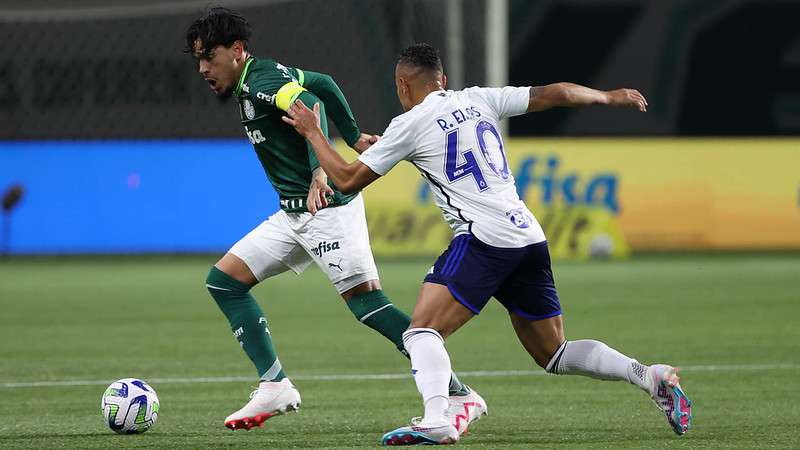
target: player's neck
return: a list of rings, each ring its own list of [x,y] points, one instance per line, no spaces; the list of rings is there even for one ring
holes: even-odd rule
[[[437,83],[436,84],[430,83],[420,90],[417,96],[415,96],[413,104],[416,106],[424,101],[427,96],[434,92],[444,91],[441,85]]]
[[[241,61],[236,69],[236,73],[235,76],[237,80],[240,78],[243,71],[247,64],[248,58],[249,60],[252,56],[251,54],[247,52],[243,52],[242,55]]]

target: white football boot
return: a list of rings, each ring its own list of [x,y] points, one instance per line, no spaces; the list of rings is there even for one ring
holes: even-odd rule
[[[446,422],[431,424],[423,423],[419,417],[412,419],[410,426],[405,426],[384,434],[381,441],[382,445],[387,446],[418,445],[430,445],[453,444],[457,442],[460,436],[459,433],[451,423]]]
[[[226,418],[224,424],[232,430],[244,429],[248,430],[257,426],[261,427],[266,420],[274,416],[284,414],[290,411],[297,411],[301,403],[301,399],[298,391],[287,377],[278,382],[263,381],[259,383],[259,388],[251,393],[249,402],[243,407]]]
[[[650,392],[651,397],[656,404],[664,413],[670,425],[676,434],[681,435],[687,432],[691,425],[692,417],[692,403],[682,390],[680,386],[677,371],[674,367],[668,365],[658,364],[654,364],[647,369],[647,377],[649,378]]]
[[[449,419],[460,435],[467,433],[469,425],[477,421],[484,415],[488,415],[488,408],[484,399],[473,389],[467,386],[470,392],[466,395],[462,396],[449,396],[449,406],[444,415]]]

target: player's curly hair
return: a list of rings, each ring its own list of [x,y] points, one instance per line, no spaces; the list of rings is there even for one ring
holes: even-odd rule
[[[427,71],[434,72],[443,72],[442,62],[438,51],[430,45],[425,43],[418,43],[403,49],[397,64],[405,64],[421,68]]]
[[[196,56],[207,56],[210,50],[220,45],[230,47],[236,41],[242,41],[245,50],[248,50],[248,42],[252,33],[251,27],[245,18],[237,12],[224,7],[217,6],[208,8],[203,16],[193,22],[186,31],[186,46],[183,52],[195,54],[195,42],[199,39],[202,45],[203,55]]]

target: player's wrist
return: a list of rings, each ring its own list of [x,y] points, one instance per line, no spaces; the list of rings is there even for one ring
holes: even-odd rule
[[[306,138],[313,144],[317,144],[323,141],[327,141],[321,129],[318,126],[313,129],[309,130],[308,135],[307,133]]]
[[[322,179],[326,180],[327,179],[327,175],[324,170],[321,166],[315,166],[317,167],[312,169],[312,178],[317,179],[321,178]]]
[[[342,136],[345,141],[349,147],[353,148],[358,143],[362,136],[362,132],[357,128],[352,132]]]
[[[614,104],[614,100],[613,91],[600,91],[601,95],[600,94],[598,103],[604,105],[612,105]]]

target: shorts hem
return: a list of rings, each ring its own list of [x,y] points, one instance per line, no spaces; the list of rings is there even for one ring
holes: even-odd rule
[[[260,272],[255,271],[254,266],[256,265],[254,261],[250,261],[250,257],[241,253],[237,253],[234,246],[227,251],[243,261],[248,268],[259,283],[272,276],[262,276]],[[297,274],[301,274],[305,268],[300,268],[286,263],[269,251],[263,250],[262,251],[267,254],[276,261],[280,262],[283,266]]]
[[[474,314],[476,315],[480,314],[480,309],[476,308],[467,301],[448,283],[437,279],[433,277],[426,277],[424,281],[429,283],[438,284],[447,287],[449,292],[454,298],[457,302],[461,304],[468,309]]]
[[[477,315],[480,313],[480,309],[476,308],[464,299],[452,286],[448,284],[447,287],[453,297],[460,303],[468,309],[474,314]]]
[[[542,315],[534,315],[528,314],[522,311],[518,308],[513,309],[508,312],[516,314],[525,319],[530,320],[542,320],[563,314],[561,310],[554,312]]]
[[[341,294],[365,282],[375,280],[380,280],[377,271],[367,271],[359,273],[349,274],[337,280],[330,280],[336,289],[337,293]]]

